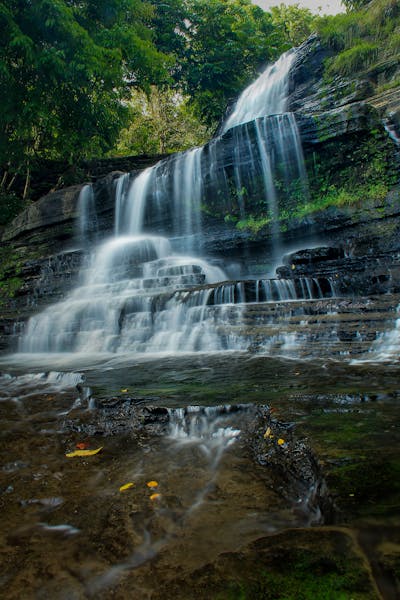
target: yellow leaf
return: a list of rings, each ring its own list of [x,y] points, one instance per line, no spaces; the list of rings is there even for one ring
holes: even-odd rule
[[[154,488],[158,487],[158,482],[156,481],[150,481],[145,485],[150,488]]]
[[[277,442],[279,446],[280,445],[281,446],[285,444],[285,441],[281,438],[279,438]]]
[[[266,440],[269,436],[270,438],[271,433],[271,429],[269,426],[263,436]]]
[[[84,457],[91,456],[95,455],[101,451],[103,447],[100,447],[94,450],[77,450],[66,454],[65,456],[70,458],[75,457]]]
[[[122,394],[123,393],[127,393],[129,391],[128,388],[124,388],[120,390]]]
[[[123,485],[119,488],[119,491],[122,492],[131,488],[135,485],[134,484],[133,482],[130,482]]]
[[[155,493],[150,496],[150,500],[153,501],[158,499],[161,498],[161,494],[157,493]]]

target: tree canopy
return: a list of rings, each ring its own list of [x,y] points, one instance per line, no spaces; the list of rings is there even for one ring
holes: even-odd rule
[[[246,0],[120,0],[0,0],[0,96],[3,102],[0,117],[0,165],[3,169],[3,187],[15,173],[29,173],[30,164],[39,158],[62,158],[72,163],[80,158],[103,154],[113,147],[122,128],[126,127],[132,114],[127,105],[132,89],[141,89],[150,93],[151,86],[159,86],[161,91],[169,86],[185,94],[201,118],[210,125],[220,118],[227,104],[254,75],[258,67],[277,53],[270,16]]]
[[[112,149],[112,154],[126,155],[131,154],[162,154],[180,151],[204,144],[207,140],[207,127],[201,124],[194,114],[188,98],[170,87],[164,89],[152,85],[150,91],[145,91],[136,89],[132,91],[132,96],[128,103],[129,115],[129,125],[122,130],[116,147]]]
[[[152,15],[152,7],[140,0],[101,0],[96,2],[67,0],[2,0],[0,4],[0,28],[3,33],[0,40],[0,96],[3,102],[0,117],[1,142],[0,151],[0,165],[8,164],[13,171],[27,171],[29,163],[37,157],[62,157],[72,161],[81,156],[100,154],[114,142],[127,115],[123,100],[128,95],[130,86],[165,80],[168,76],[169,57],[158,51],[152,42],[152,32],[148,25]]]
[[[390,25],[398,11],[398,1],[391,0],[344,0],[349,13],[320,19],[307,9],[281,4],[266,12],[248,0],[41,0],[0,0],[0,99],[0,190],[11,190],[16,173],[25,178],[27,191],[32,164],[43,159],[58,159],[74,164],[81,159],[117,152],[125,153],[179,150],[204,139],[206,126],[210,133],[223,116],[226,108],[255,76],[261,67],[292,45],[298,45],[317,27],[325,41],[343,54],[327,66],[333,71],[345,71],[361,61],[374,60],[379,50],[376,38],[391,33],[383,52],[398,50],[398,32]],[[355,42],[350,40],[349,30],[357,30]]]
[[[180,87],[189,97],[192,105],[200,118],[210,126],[214,125],[221,117],[227,105],[255,75],[260,65],[275,57],[282,48],[282,43],[275,31],[271,19],[271,15],[247,0],[165,0],[158,2],[151,0],[155,11],[155,44],[161,52],[172,52],[176,60],[171,72],[175,85]]]
[[[271,8],[272,23],[274,27],[279,34],[280,38],[286,41],[288,48],[299,45],[313,32],[317,18],[308,8],[301,8],[298,4],[288,5],[282,4]]]

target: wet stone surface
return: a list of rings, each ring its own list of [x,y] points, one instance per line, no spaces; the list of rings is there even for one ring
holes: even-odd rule
[[[194,591],[199,598],[315,598],[396,599],[400,542],[398,470],[399,446],[397,372],[395,366],[363,365],[348,367],[330,365],[329,370],[304,362],[235,359],[231,357],[158,360],[110,372],[104,367],[86,371],[86,382],[80,374],[51,373],[0,378],[0,468],[0,595],[7,599],[51,597],[57,599],[192,598]],[[93,456],[66,458],[81,443],[101,451]],[[130,482],[135,485],[121,492],[120,487]]]

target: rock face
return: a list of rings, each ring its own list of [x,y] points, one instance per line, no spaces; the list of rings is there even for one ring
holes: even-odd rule
[[[400,272],[398,254],[400,247],[400,207],[398,126],[400,122],[400,93],[398,88],[377,94],[377,84],[394,76],[397,66],[390,65],[353,80],[337,79],[330,84],[322,83],[323,62],[332,53],[314,37],[305,43],[298,54],[290,75],[288,107],[295,115],[308,175],[308,194],[301,197],[289,189],[279,201],[279,219],[272,227],[261,190],[261,172],[258,167],[243,187],[243,193],[238,195],[233,160],[239,139],[246,134],[246,142],[240,157],[244,165],[250,164],[257,145],[255,122],[233,128],[204,147],[201,161],[224,173],[226,193],[221,198],[210,178],[204,177],[202,199],[202,249],[205,256],[237,262],[244,277],[266,276],[276,258],[273,249],[278,234],[282,255],[296,248],[312,249],[290,255],[277,270],[278,277],[290,280],[306,277],[335,280],[335,292],[340,295],[357,295],[395,293],[400,291]],[[97,229],[83,238],[77,227],[78,199],[82,186],[74,186],[50,193],[31,205],[15,219],[3,234],[2,265],[0,272],[3,319],[0,348],[8,348],[11,330],[16,331],[15,323],[22,322],[33,312],[62,295],[75,283],[78,271],[87,258],[91,243],[113,231],[115,182],[120,173],[117,169],[102,177],[105,166],[100,162],[92,177]],[[153,226],[172,232],[176,217],[172,208],[166,205],[156,213],[159,221],[152,220]],[[176,157],[164,159],[162,168],[167,170]],[[108,164],[112,170],[120,165]]]

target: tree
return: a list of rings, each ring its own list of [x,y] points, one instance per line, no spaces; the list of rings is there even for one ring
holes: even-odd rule
[[[130,112],[130,125],[121,132],[116,149],[117,153],[124,155],[131,154],[161,154],[180,151],[204,144],[207,138],[207,129],[196,118],[189,103],[189,99],[171,88],[162,89],[153,85],[148,93],[141,90],[133,90],[131,99],[128,104]]]
[[[16,173],[25,174],[27,191],[31,164],[41,158],[62,158],[72,163],[82,157],[101,154],[112,146],[126,120],[128,112],[123,100],[128,97],[132,85],[144,87],[155,81],[166,81],[170,58],[158,51],[152,42],[152,32],[149,26],[152,16],[152,7],[141,0],[100,0],[96,2],[81,0],[2,0],[0,4],[0,97],[2,101],[0,116],[0,166],[3,170],[0,180],[2,187],[11,189]]]
[[[178,62],[172,74],[175,81],[190,98],[192,103],[202,120],[211,127],[219,121],[227,106],[255,76],[259,67],[264,63],[276,57],[282,47],[279,36],[275,34],[270,15],[248,0],[163,0],[163,3],[153,2],[158,25],[155,43],[160,45],[159,49],[166,51],[166,45],[173,48],[178,58]]]
[[[358,10],[363,7],[367,5],[372,0],[341,0],[343,5],[345,6],[347,10]]]
[[[292,5],[287,5],[283,4],[271,8],[272,23],[281,34],[283,38],[287,43],[288,48],[300,45],[303,41],[309,37],[312,32],[317,17],[307,8],[301,8],[298,4]]]

